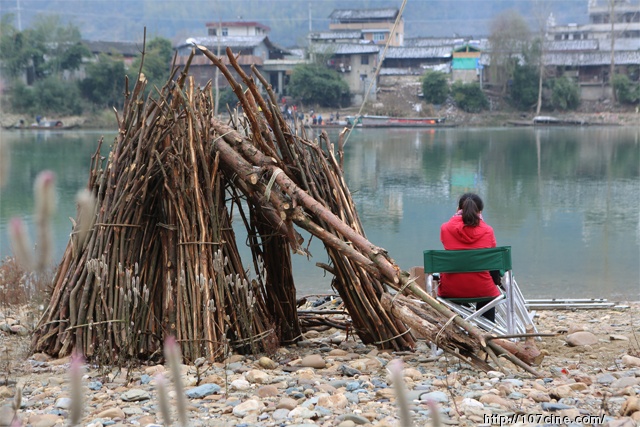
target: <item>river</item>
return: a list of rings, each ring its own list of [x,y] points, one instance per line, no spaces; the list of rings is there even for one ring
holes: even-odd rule
[[[454,213],[458,196],[467,190],[479,193],[485,201],[484,219],[494,228],[498,245],[512,245],[515,277],[526,298],[605,298],[619,301],[640,299],[640,129],[628,127],[376,129],[356,129],[350,136],[345,149],[345,176],[356,203],[368,240],[386,249],[403,270],[421,264],[423,249],[440,249],[439,226]],[[105,138],[104,152],[115,136],[115,132],[81,131],[1,131],[0,136],[0,171],[4,184],[0,190],[0,254],[3,258],[11,253],[6,228],[10,217],[21,215],[27,220],[33,237],[33,181],[39,170],[50,169],[56,172],[59,197],[59,210],[55,220],[56,256],[59,260],[67,243],[71,225],[69,217],[75,217],[74,194],[86,185],[90,159],[101,136]],[[314,263],[329,262],[320,244],[314,240],[311,260],[295,255],[294,273],[299,294],[330,292],[330,280]],[[329,134],[337,142],[336,133]]]

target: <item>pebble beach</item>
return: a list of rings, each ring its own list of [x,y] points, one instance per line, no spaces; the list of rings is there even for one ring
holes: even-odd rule
[[[181,366],[181,382],[187,396],[187,415],[190,426],[340,426],[401,426],[394,388],[387,367],[394,358],[402,361],[404,385],[414,425],[477,426],[507,425],[520,426],[587,426],[632,427],[640,424],[640,302],[626,302],[610,308],[573,310],[541,310],[536,313],[535,321],[539,331],[556,334],[536,341],[545,356],[538,370],[543,376],[535,378],[505,361],[504,372],[476,370],[447,354],[433,355],[428,342],[420,342],[414,352],[393,352],[362,344],[358,338],[337,329],[306,331],[303,340],[294,345],[277,349],[275,353],[251,356],[232,354],[224,362]],[[69,375],[70,358],[53,359],[44,354],[29,354],[29,319],[22,310],[4,309],[0,325],[0,397],[4,401],[0,410],[0,425],[10,425],[16,415],[22,425],[44,427],[68,425],[71,406]],[[94,427],[109,426],[150,426],[169,425],[160,414],[156,384],[159,374],[167,375],[172,419],[176,426],[175,395],[169,373],[164,365],[138,365],[127,368],[85,366],[82,425]],[[17,389],[23,390],[17,413],[13,409]]]

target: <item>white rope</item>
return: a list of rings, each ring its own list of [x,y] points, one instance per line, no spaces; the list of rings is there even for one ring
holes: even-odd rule
[[[282,170],[278,168],[273,173],[265,190],[265,199],[269,200],[272,186],[274,185],[276,178],[279,174],[283,172]]]
[[[380,57],[380,60],[373,78],[370,83],[364,95],[362,103],[358,112],[355,118],[351,128],[347,134],[344,142],[343,146],[346,146],[346,144],[354,127],[356,126],[358,119],[361,115],[363,110],[369,94],[373,85],[377,80],[383,62],[391,40],[395,34],[395,31],[403,15],[403,12],[407,2],[407,0],[403,0],[400,10],[392,28],[390,35],[386,43],[382,53]]]

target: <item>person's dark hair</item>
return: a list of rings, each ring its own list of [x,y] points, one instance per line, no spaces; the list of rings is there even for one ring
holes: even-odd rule
[[[482,199],[478,195],[474,193],[464,193],[460,198],[458,204],[458,209],[462,211],[462,215],[463,223],[467,226],[478,226],[480,219],[480,212],[483,210],[484,206]]]

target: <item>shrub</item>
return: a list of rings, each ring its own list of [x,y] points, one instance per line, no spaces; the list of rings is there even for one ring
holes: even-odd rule
[[[41,304],[45,303],[50,294],[49,284],[53,277],[49,274],[39,277],[35,274],[24,270],[16,261],[14,257],[6,257],[0,261],[0,307],[18,306],[28,304]]]
[[[56,76],[50,76],[44,79],[38,80],[31,88],[19,82],[14,83],[11,93],[12,107],[16,112],[37,115],[53,115],[57,116],[66,115],[79,115],[83,111],[79,88],[75,83],[71,82],[65,81]]]
[[[489,103],[479,84],[477,83],[465,83],[458,81],[452,85],[451,91],[455,102],[458,107],[467,112],[476,113],[486,109],[489,107]]]
[[[310,105],[318,105],[322,107],[340,107],[349,104],[349,89],[348,85],[341,77],[339,73],[326,67],[313,64],[298,65],[293,71],[288,87],[291,94],[305,104]]]
[[[221,89],[219,93],[219,105],[218,112],[222,112],[226,111],[227,105],[230,109],[234,109],[237,103],[238,103],[238,99],[235,93],[231,87],[226,87]]]
[[[125,72],[124,61],[120,58],[114,59],[106,55],[100,55],[98,61],[86,65],[86,78],[79,82],[79,86],[83,96],[91,102],[101,107],[109,107],[118,106],[122,103],[124,90],[124,81]]]
[[[577,108],[580,102],[580,91],[578,85],[572,79],[565,77],[561,77],[554,80],[553,82],[551,98],[552,105],[555,109],[562,110],[571,110]]]
[[[446,100],[450,92],[447,75],[445,73],[429,70],[422,78],[422,88],[424,99],[427,102],[431,104],[443,104]]]
[[[636,84],[632,83],[628,76],[626,75],[615,74],[612,79],[613,90],[614,90],[616,99],[621,103],[626,104],[634,104],[640,102],[640,84]]]
[[[512,105],[521,110],[527,110],[537,103],[538,95],[539,73],[533,66],[517,66],[514,72],[512,84],[510,88],[510,97]]]

